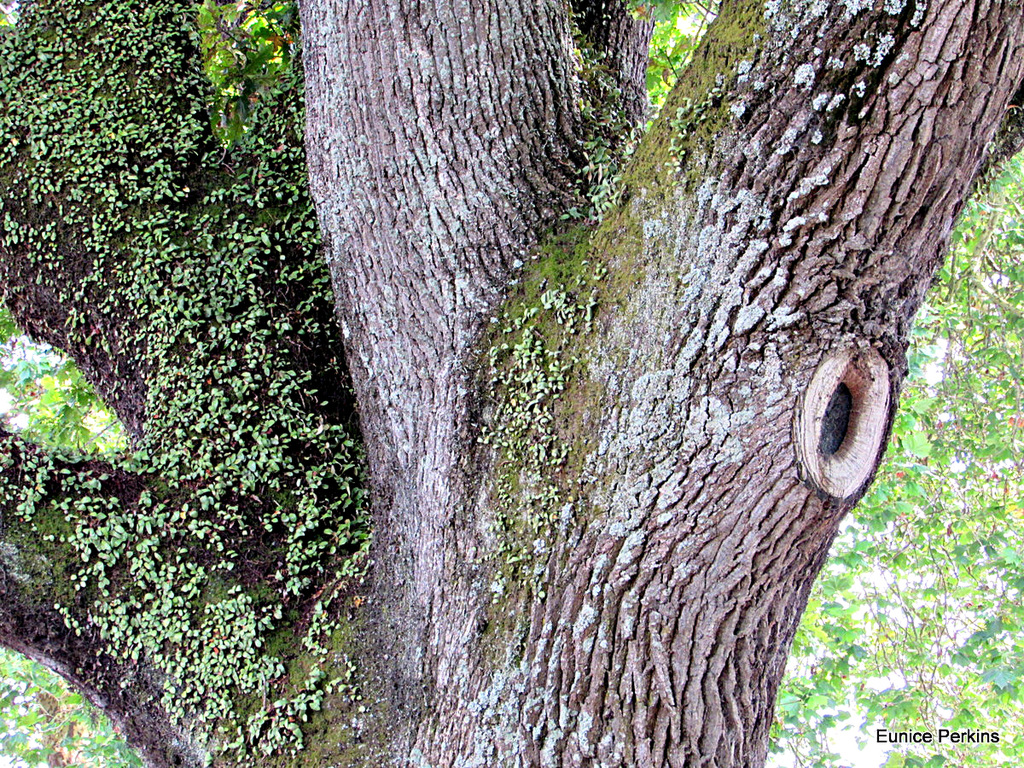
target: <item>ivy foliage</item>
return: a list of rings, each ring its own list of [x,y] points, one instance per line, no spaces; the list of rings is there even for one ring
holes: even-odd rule
[[[588,130],[582,141],[584,160],[577,172],[586,203],[571,207],[562,214],[561,220],[598,221],[620,201],[622,190],[622,171],[646,130],[646,125],[631,125],[622,108],[617,75],[609,65],[607,51],[595,47],[580,30],[575,29],[575,38],[581,89],[581,117]],[[656,19],[649,51],[650,58],[647,73],[647,82],[650,105],[648,125],[656,117],[675,83],[678,74],[686,66],[708,26],[717,14],[718,3],[683,2],[664,0],[655,3],[634,1],[627,4],[635,16]]]
[[[601,287],[608,269],[587,259],[588,229],[581,227],[550,238],[546,246],[535,254],[531,277],[516,290],[495,322],[482,374],[487,378],[483,390],[493,394],[479,441],[492,447],[497,456],[496,510],[497,570],[491,589],[494,604],[500,603],[510,592],[522,587],[538,600],[545,599],[543,580],[546,557],[555,531],[564,531],[574,514],[575,488],[568,487],[566,470],[573,447],[562,413],[567,390],[581,378],[582,363],[578,342],[592,330],[602,295]]]
[[[336,597],[356,574],[367,542],[360,463],[332,311],[333,301],[306,182],[302,138],[301,74],[290,57],[261,62],[259,87],[238,90],[248,105],[245,115],[235,100],[224,109],[245,128],[219,136],[211,130],[209,106],[237,85],[216,44],[206,46],[213,82],[201,64],[202,41],[193,3],[171,0],[145,3],[36,1],[21,9],[17,23],[0,31],[0,250],[0,297],[14,307],[46,294],[62,309],[64,346],[119,383],[105,397],[121,413],[144,412],[144,429],[129,432],[131,445],[104,465],[68,454],[42,453],[21,440],[32,438],[68,449],[87,449],[94,401],[65,363],[26,354],[3,374],[23,412],[31,402],[57,407],[56,416],[33,415],[0,461],[0,505],[7,528],[4,537],[38,578],[58,574],[59,609],[74,632],[97,631],[118,657],[160,671],[166,710],[206,731],[212,753],[295,750],[302,746],[301,726],[329,695],[345,692],[351,668],[330,641],[338,633]],[[261,60],[273,24],[291,36],[295,20],[282,14],[265,26],[239,15]],[[281,636],[301,638],[302,655],[289,654]]]

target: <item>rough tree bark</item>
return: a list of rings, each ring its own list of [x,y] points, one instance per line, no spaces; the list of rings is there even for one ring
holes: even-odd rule
[[[517,457],[489,457],[467,469],[454,459],[472,452],[476,352],[511,275],[530,282],[529,253],[550,238],[544,187],[520,182],[524,164],[548,180],[547,159],[569,153],[574,134],[550,132],[572,108],[572,84],[560,84],[572,20],[502,2],[457,4],[444,19],[397,2],[360,27],[345,2],[304,3],[309,108],[307,138],[313,190],[324,231],[375,485],[375,590],[388,618],[370,644],[404,648],[402,672],[426,692],[408,716],[413,753],[426,764],[489,763],[636,765],[758,764],[763,760],[775,689],[803,601],[842,516],[854,504],[881,455],[903,372],[908,326],[938,263],[967,188],[1022,76],[1019,9],[999,4],[889,5],[728,3],[626,174],[622,204],[586,239],[586,258],[605,267],[598,320],[573,341],[579,362],[555,412],[587,438],[573,442],[574,460],[559,468],[561,527],[545,532],[543,600],[528,589],[502,597],[504,655],[490,653],[485,628],[496,621],[477,566],[501,506],[519,501],[497,493],[497,474]],[[881,388],[855,387],[847,440],[862,465],[837,497],[798,460],[793,433],[805,390],[822,362],[851,351]],[[472,220],[502,219],[512,200],[519,229],[474,231],[448,197],[491,205]],[[483,149],[486,178],[439,185],[451,172]],[[543,138],[514,152],[494,141],[524,131]],[[429,223],[432,238],[410,226],[390,226],[394,215]],[[540,88],[518,85],[524,64],[543,76]],[[457,89],[456,104],[432,96],[450,85]],[[463,91],[466,67],[478,71],[478,83]],[[541,303],[528,289],[509,302]],[[380,87],[381,62],[396,85]],[[520,277],[509,259],[526,261]]]
[[[230,511],[222,528],[164,521],[165,543],[213,570],[212,530],[243,574],[218,573],[183,609],[200,624],[239,585],[296,671],[354,660],[360,705],[349,688],[326,694],[327,714],[301,709],[315,735],[297,755],[270,737],[293,705],[272,705],[251,740],[282,751],[244,760],[267,765],[753,766],[763,764],[776,687],[808,591],[842,517],[863,494],[883,453],[903,377],[908,331],[978,172],[1020,144],[1021,125],[1009,108],[1024,83],[1024,9],[1015,2],[726,2],[668,103],[622,172],[615,203],[599,222],[566,226],[561,214],[580,205],[587,139],[643,117],[641,57],[651,31],[617,4],[467,0],[457,3],[303,1],[308,165],[367,462],[373,537],[365,584],[338,579],[346,545],[333,529],[349,505],[307,517],[349,491],[342,446],[314,436],[345,427],[352,405],[331,379],[344,377],[314,265],[293,282],[287,270],[317,254],[292,221],[302,193],[268,200],[260,182],[275,169],[256,149],[294,161],[295,134],[271,120],[261,143],[222,153],[201,118],[203,88],[193,39],[173,32],[188,4],[166,3],[143,19],[95,2],[95,16],[52,21],[68,4],[39,1],[44,41],[17,63],[28,70],[58,49],[61,99],[96,78],[98,98],[183,108],[166,158],[127,128],[108,169],[77,174],[54,162],[52,184],[17,195],[18,168],[45,161],[48,129],[36,105],[7,112],[2,297],[26,328],[80,360],[146,454],[127,468],[61,463],[4,434],[0,640],[61,670],[119,719],[153,766],[234,761],[199,704],[177,714],[164,693],[211,657],[113,633],[96,584],[70,596],[42,572],[82,538],[74,509],[94,531],[113,515],[74,502],[86,486],[110,508],[148,519],[151,498],[189,518],[185,498]],[[103,48],[105,25],[161,30],[159,56],[121,54],[109,72],[87,58]],[[216,238],[215,227],[238,235],[247,257],[197,281]],[[345,630],[313,657],[280,638],[307,635],[323,609]],[[238,711],[250,712],[287,683],[272,674],[238,681]],[[54,553],[36,541],[44,502],[74,508],[54,522]],[[69,51],[46,36],[47,24],[89,30]],[[220,381],[227,415],[194,431]],[[273,384],[276,371],[309,373],[303,392]],[[160,195],[143,194],[138,175],[160,179]],[[303,536],[268,515],[298,514]],[[250,359],[245,339],[255,333],[268,351]],[[118,561],[102,574],[129,593]],[[356,590],[343,609],[318,600]],[[282,403],[288,412],[262,422],[259,411]],[[306,537],[327,543],[296,556]],[[137,228],[96,224],[113,216]],[[617,87],[593,87],[602,71]],[[95,189],[108,178],[121,196]],[[178,255],[152,261],[162,246]]]

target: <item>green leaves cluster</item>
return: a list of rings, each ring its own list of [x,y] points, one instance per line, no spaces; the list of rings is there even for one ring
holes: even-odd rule
[[[349,672],[342,656],[327,653],[337,614],[326,597],[357,573],[367,541],[359,453],[343,391],[345,376],[332,314],[333,302],[307,186],[302,140],[301,74],[283,58],[234,75],[218,43],[207,47],[207,63],[223,92],[252,79],[262,88],[258,114],[234,111],[248,126],[227,151],[209,129],[209,76],[200,62],[201,37],[190,1],[165,0],[140,7],[111,2],[87,4],[41,0],[25,7],[16,25],[0,35],[0,179],[4,249],[18,255],[69,314],[65,325],[69,348],[102,352],[121,387],[142,385],[146,430],[106,469],[72,456],[44,455],[24,444],[0,459],[0,508],[24,561],[67,587],[57,606],[73,631],[97,630],[124,663],[153,665],[164,681],[163,703],[173,715],[214,732],[214,748],[271,752],[302,747],[298,723],[331,691],[342,691]],[[6,383],[42,405],[51,389],[57,427],[35,432],[66,449],[88,447],[95,396],[87,392],[64,363],[25,354],[35,368],[13,367]],[[274,44],[268,31],[286,23],[282,5],[261,16],[220,17],[248,34],[245,61]],[[302,639],[307,675],[285,674],[300,659],[270,638],[292,630]]]
[[[0,409],[5,426],[18,431],[27,439],[54,448],[69,448],[81,453],[115,453],[126,448],[125,437],[119,423],[102,402],[74,364],[61,354],[45,345],[34,344],[19,334],[8,312],[0,305]]]
[[[52,766],[79,766],[83,768],[105,768],[112,766],[131,768],[142,764],[138,757],[128,749],[108,720],[84,702],[80,694],[70,691],[61,679],[41,666],[5,649],[0,649],[0,753],[29,768],[48,768]]]
[[[294,2],[261,3],[250,0],[227,3],[205,0],[198,10],[198,24],[201,35],[204,66],[214,90],[214,97],[211,113],[215,130],[224,142],[230,144],[237,142],[248,129],[259,100],[275,87],[283,74],[289,69],[296,50],[298,33],[298,12]]]
[[[716,86],[710,90],[704,99],[696,103],[684,97],[670,120],[672,135],[669,151],[672,170],[677,173],[683,168],[695,136],[703,125],[714,120],[724,92],[723,88]]]
[[[718,13],[719,3],[715,0],[704,2],[681,2],[677,0],[630,0],[630,6],[634,13],[645,18],[653,18],[656,23],[651,42],[649,62],[647,73],[647,87],[651,102],[656,111],[662,106],[681,72],[689,62],[700,40]]]
[[[578,74],[582,98],[580,104],[581,117],[587,132],[582,142],[586,160],[577,173],[586,204],[572,207],[560,216],[564,220],[587,219],[596,220],[616,204],[620,192],[619,178],[622,165],[635,148],[641,128],[634,130],[627,119],[622,104],[622,96],[616,75],[608,61],[608,52],[597,47],[577,28],[575,34],[576,49],[579,65]]]
[[[798,635],[778,703],[774,748],[788,755],[787,765],[823,765],[838,761],[836,737],[845,724],[862,743],[879,727],[895,730],[975,729],[1001,732],[999,744],[901,745],[890,753],[885,766],[980,766],[1021,763],[1024,752],[1019,736],[1024,727],[1024,426],[1024,160],[1018,156],[984,195],[966,209],[938,287],[917,320],[910,358],[910,374],[887,459],[869,496],[860,504],[832,549],[832,557],[817,584]]]

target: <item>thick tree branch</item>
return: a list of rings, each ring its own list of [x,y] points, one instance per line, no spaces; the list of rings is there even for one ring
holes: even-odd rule
[[[110,55],[103,68],[70,70],[58,77],[35,51],[45,42],[32,39],[33,30],[51,14],[69,13],[76,21],[95,10],[94,5],[38,2],[25,7],[19,24],[5,33],[4,117],[8,124],[2,161],[6,171],[0,178],[0,212],[6,236],[0,242],[0,296],[26,333],[69,354],[137,442],[142,436],[150,371],[140,329],[148,308],[110,302],[127,276],[113,266],[127,260],[119,253],[108,261],[101,258],[106,250],[124,251],[141,236],[132,226],[184,196],[179,190],[197,181],[196,153],[186,166],[176,161],[174,143],[205,153],[215,148],[202,100],[206,87],[199,66],[199,52],[181,26],[173,30],[160,76],[147,63],[121,55],[109,42],[116,29],[100,24],[83,24],[72,54],[88,62]],[[152,126],[135,123],[151,105],[182,110],[165,144],[152,142]],[[77,133],[58,133],[50,109],[74,110],[83,124]],[[112,106],[104,117],[105,134],[92,125],[102,108],[88,105],[85,94]],[[148,182],[163,177],[162,192],[147,200]],[[81,165],[69,163],[63,152],[86,152]]]
[[[78,580],[82,553],[63,538],[75,528],[73,509],[83,496],[90,493],[129,510],[136,506],[147,479],[99,461],[70,461],[53,457],[0,428],[0,643],[48,667],[72,683],[113,720],[128,741],[153,766],[202,766],[202,750],[189,740],[188,729],[173,726],[169,714],[161,707],[159,674],[145,663],[121,658],[91,622],[88,591],[76,592],[72,585]]]
[[[273,105],[264,110],[243,143],[230,152],[220,147],[211,128],[207,96],[210,88],[194,38],[180,23],[181,8],[165,7],[158,22],[170,28],[159,50],[160,69],[137,52],[120,50],[110,40],[121,32],[116,26],[84,25],[65,56],[82,61],[103,60],[104,68],[69,69],[58,79],[36,54],[31,29],[51,12],[77,19],[88,12],[80,3],[34,2],[8,36],[4,113],[10,125],[0,178],[0,213],[7,236],[0,239],[0,296],[26,334],[68,353],[139,444],[148,413],[166,400],[167,375],[197,362],[198,347],[212,340],[214,328],[244,319],[253,302],[262,304],[263,323],[279,329],[297,327],[295,312],[303,312],[320,335],[316,344],[283,330],[279,354],[289,367],[308,372],[330,418],[349,419],[353,404],[337,380],[345,378],[340,340],[332,332],[332,313],[318,263],[319,245],[304,184],[299,71],[281,83],[279,92],[263,95]],[[247,277],[249,296],[240,296],[227,275],[218,275],[218,249],[246,248],[254,268]],[[154,349],[153,324],[169,328],[180,318],[191,320],[192,332]],[[189,250],[199,246],[212,254],[207,276],[189,275]],[[80,116],[75,126],[53,123],[55,104]],[[218,375],[212,349],[205,349],[199,376]],[[154,262],[140,255],[157,251],[164,257]],[[80,153],[76,161],[61,152]]]
[[[420,702],[422,675],[435,664],[426,627],[464,624],[466,618],[442,619],[444,611],[463,609],[445,597],[464,562],[444,564],[446,545],[466,552],[479,532],[470,524],[454,524],[464,510],[467,482],[461,456],[474,439],[469,417],[470,353],[536,238],[577,195],[575,178],[581,138],[578,84],[569,13],[561,3],[494,0],[433,4],[394,0],[368,5],[347,0],[311,0],[301,4],[308,98],[307,141],[312,189],[323,231],[368,452],[375,502],[378,599],[383,618],[377,640],[404,661],[400,673],[381,673],[396,686],[395,701]]]
[[[956,215],[1022,74],[1024,14],[1018,5],[971,1],[902,11],[785,3],[765,20],[761,3],[727,3],[635,161],[622,210],[605,221],[589,253],[608,254],[612,283],[630,287],[589,351],[588,385],[601,391],[585,431],[599,433],[583,474],[597,487],[579,494],[585,513],[578,539],[570,532],[548,561],[548,575],[573,574],[531,614],[526,664],[537,693],[527,696],[522,730],[540,764],[553,754],[567,764],[756,765],[764,759],[775,688],[805,595],[841,519],[864,489],[833,491],[802,464],[793,439],[813,407],[808,388],[823,380],[849,382],[858,419],[827,467],[859,454],[863,478],[869,478],[885,446],[886,426],[876,430],[878,411],[888,421],[902,377],[909,326],[941,257]],[[888,377],[871,373],[887,365]]]
[[[4,543],[38,554],[17,564],[65,563],[69,605],[87,638],[103,637],[102,652],[118,660],[103,683],[77,677],[110,699],[106,686],[141,667],[160,704],[140,706],[139,718],[167,718],[163,728],[137,726],[173,746],[178,723],[206,748],[275,752],[298,742],[290,726],[345,678],[344,655],[326,656],[339,611],[327,608],[344,583],[359,572],[352,558],[365,541],[351,400],[304,172],[301,71],[291,70],[263,98],[250,130],[232,151],[217,144],[207,110],[207,82],[196,47],[194,3],[176,0],[146,4],[46,0],[25,5],[18,25],[0,36],[0,294],[25,328],[74,357],[128,427],[134,439],[132,456],[119,460],[143,477],[130,480],[114,467],[79,472],[54,465],[58,486],[41,488],[31,519],[4,534]],[[34,606],[45,625],[54,600],[13,601],[5,632],[11,647],[32,649],[31,631],[53,648],[65,641],[60,629],[35,631],[30,621]],[[31,454],[5,437],[0,459],[12,468]],[[77,644],[54,667],[74,671]],[[267,647],[274,632],[291,640],[275,651]],[[308,670],[308,676],[283,674],[287,662]],[[170,752],[154,765],[173,764]]]

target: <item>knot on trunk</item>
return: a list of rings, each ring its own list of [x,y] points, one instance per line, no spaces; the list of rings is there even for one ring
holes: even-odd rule
[[[830,353],[820,363],[797,407],[794,434],[798,463],[803,480],[817,489],[837,499],[845,499],[854,495],[868,479],[877,463],[884,438],[890,409],[889,367],[876,349],[867,348],[848,348]]]

